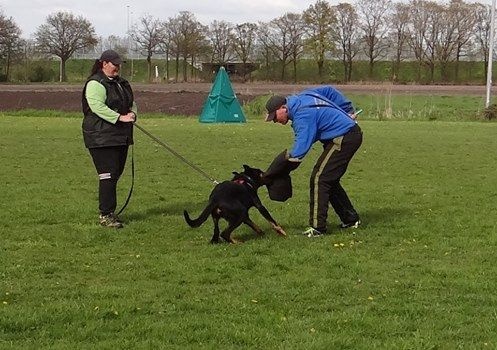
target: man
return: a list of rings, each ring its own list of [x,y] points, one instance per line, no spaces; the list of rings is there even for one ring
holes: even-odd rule
[[[272,96],[267,102],[266,107],[268,114],[265,120],[286,125],[290,119],[295,134],[295,138],[293,146],[286,156],[288,162],[301,162],[312,146],[317,140],[323,144],[323,151],[315,165],[310,178],[310,199],[309,228],[302,233],[310,237],[317,237],[327,232],[327,215],[329,202],[341,220],[340,228],[357,227],[361,223],[358,215],[340,182],[341,177],[345,174],[348,165],[353,156],[362,143],[362,131],[355,121],[356,115],[351,102],[337,90],[330,86],[323,86],[306,90],[296,95],[286,97],[280,96]]]

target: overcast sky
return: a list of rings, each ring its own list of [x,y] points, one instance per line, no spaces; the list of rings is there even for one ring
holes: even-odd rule
[[[300,13],[318,0],[126,0],[122,1],[118,0],[0,0],[0,10],[6,17],[12,17],[22,31],[22,37],[28,38],[36,31],[37,27],[44,23],[48,15],[61,11],[66,11],[85,18],[92,23],[98,36],[106,37],[110,35],[125,36],[129,22],[130,26],[146,13],[163,20],[178,15],[180,11],[189,11],[193,13],[198,21],[205,25],[209,24],[214,20],[222,20],[237,24],[248,22],[268,21],[278,17],[287,12],[295,12]],[[342,2],[354,3],[354,0],[328,0],[332,6]],[[491,4],[493,0],[468,0],[487,4]]]
[[[0,9],[6,17],[12,17],[22,31],[22,37],[28,38],[36,31],[37,27],[44,23],[48,15],[61,11],[66,11],[77,15],[81,15],[92,23],[98,36],[107,36],[112,35],[125,36],[128,24],[128,13],[130,25],[146,14],[163,20],[178,15],[180,11],[189,11],[193,13],[198,21],[205,25],[209,24],[214,20],[222,20],[237,24],[248,22],[268,21],[282,15],[286,12],[302,12],[317,0],[130,0],[126,1],[114,0],[0,0]],[[350,0],[331,0],[330,4],[335,5],[339,2],[346,2]]]

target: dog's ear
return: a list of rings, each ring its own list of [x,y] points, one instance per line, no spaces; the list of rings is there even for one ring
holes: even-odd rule
[[[245,164],[243,164],[244,171],[246,171],[252,168],[249,167],[251,166],[249,166]]]
[[[238,172],[234,171],[231,173],[236,176],[240,175]]]

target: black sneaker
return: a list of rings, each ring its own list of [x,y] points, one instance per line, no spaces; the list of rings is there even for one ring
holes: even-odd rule
[[[309,227],[301,233],[304,235],[305,235],[310,238],[313,238],[322,236],[323,234],[322,232],[312,227]]]
[[[119,219],[117,215],[113,213],[109,213],[111,214],[104,215],[100,215],[99,219],[100,223],[101,226],[115,228],[122,228],[124,227],[123,222]]]
[[[357,221],[349,223],[341,223],[339,226],[339,228],[343,229],[352,228],[357,228],[361,225],[361,221],[359,220],[357,220]]]

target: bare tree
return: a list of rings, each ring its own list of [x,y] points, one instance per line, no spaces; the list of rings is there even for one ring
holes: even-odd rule
[[[396,81],[398,78],[400,68],[400,64],[403,58],[407,44],[407,27],[409,20],[409,6],[404,3],[394,3],[393,10],[389,17],[389,22],[391,25],[391,32],[390,37],[391,47],[394,53],[392,69],[392,80]]]
[[[160,44],[164,42],[165,36],[164,25],[160,20],[149,15],[142,16],[138,23],[133,26],[130,32],[131,37],[138,47],[146,57],[147,63],[148,80],[151,81],[152,77],[152,64],[151,59],[154,53],[157,53],[161,48]]]
[[[408,38],[409,45],[412,49],[419,64],[417,81],[421,81],[421,66],[425,65],[429,68],[430,74],[430,81],[433,81],[436,59],[436,46],[440,30],[440,23],[439,19],[440,13],[440,6],[433,1],[419,0],[411,0],[409,4],[411,12],[408,28]]]
[[[475,30],[475,41],[479,44],[480,52],[482,56],[484,64],[485,76],[487,75],[488,71],[489,41],[490,43],[491,5],[478,4],[474,4],[475,8],[476,23]]]
[[[341,55],[341,59],[344,67],[344,82],[350,82],[352,74],[353,60],[359,51],[358,38],[359,34],[357,28],[358,15],[354,7],[348,3],[341,3],[333,7],[337,17],[338,24],[336,29],[333,34]]]
[[[360,20],[359,26],[362,32],[364,45],[364,51],[369,61],[369,77],[373,78],[374,64],[377,60],[385,57],[386,55],[388,46],[385,39],[387,35],[389,28],[386,21],[387,14],[391,6],[391,0],[377,0],[373,1],[369,0],[358,0],[357,5],[361,21]]]
[[[277,59],[275,52],[272,46],[273,44],[273,38],[272,31],[269,27],[269,23],[259,22],[257,33],[257,44],[256,49],[258,57],[262,59],[264,67],[265,67],[266,79],[270,79],[272,76],[272,65],[273,61]]]
[[[205,37],[204,33],[207,31],[207,27],[198,22],[193,14],[187,11],[181,11],[178,16],[169,19],[166,26],[168,32],[171,51],[175,56],[176,62],[176,81],[178,80],[179,70],[178,72],[180,57],[183,61],[183,81],[188,81],[187,73],[188,59],[190,59],[190,64],[193,71],[196,58],[205,53],[206,47]]]
[[[457,46],[456,36],[457,38],[457,20],[455,17],[456,13],[444,5],[439,5],[438,10],[437,23],[438,21],[438,35],[436,41],[435,50],[436,56],[440,66],[441,77],[443,81],[447,81],[449,79],[448,74],[448,67],[449,63],[455,60],[455,54]]]
[[[294,66],[294,80],[296,79],[297,69],[296,70],[297,58],[302,54],[303,48],[303,39],[304,29],[301,15],[292,13],[286,13],[286,14],[270,22],[267,26],[268,31],[264,30],[259,32],[259,38],[265,47],[272,52],[281,65],[281,72],[280,79],[284,82],[286,75],[286,69],[287,65],[293,62]]]
[[[297,83],[297,66],[299,59],[304,52],[305,32],[305,27],[304,23],[302,19],[302,15],[293,13],[289,13],[284,16],[288,29],[288,31],[290,42],[290,53],[291,61],[293,64],[293,79],[294,83]]]
[[[224,21],[219,21],[215,20],[209,25],[208,38],[210,41],[212,49],[212,55],[211,62],[218,63],[222,65],[227,63],[231,61],[234,57],[233,43],[234,41],[233,26],[231,23]]]
[[[165,41],[170,53],[174,57],[175,61],[175,76],[174,81],[178,83],[179,77],[179,65],[182,43],[181,25],[180,21],[178,17],[174,18],[169,18],[165,25],[166,33]]]
[[[468,45],[477,22],[475,4],[466,3],[462,0],[451,0],[449,8],[452,14],[452,17],[456,24],[456,43],[455,54],[456,58],[455,75],[456,82],[459,77],[459,64],[461,57],[463,54],[463,48]]]
[[[21,38],[21,31],[12,18],[8,18],[0,12],[0,63],[3,67],[5,81],[10,81],[10,69],[12,61],[22,56],[24,42]]]
[[[257,33],[257,25],[254,23],[250,23],[246,22],[236,26],[235,25],[234,32],[233,48],[236,54],[243,64],[243,81],[246,82],[247,68],[247,64],[249,60],[253,59],[255,49],[256,45]]]
[[[58,12],[47,17],[46,23],[39,26],[35,34],[35,38],[38,49],[40,52],[54,55],[60,58],[61,64],[60,81],[66,81],[66,71],[65,66],[68,59],[73,55],[75,51],[82,49],[90,48],[97,44],[98,40],[92,24],[87,20],[81,16],[76,17],[72,13],[64,12]]]
[[[163,42],[160,44],[161,48],[165,55],[165,78],[168,83],[170,78],[169,73],[169,69],[170,63],[169,65],[170,56],[173,52],[172,47],[171,34],[168,30],[168,24],[164,22],[164,35]]]
[[[102,46],[106,48],[115,50],[117,52],[121,55],[125,57],[129,54],[129,46],[126,38],[122,38],[118,36],[112,35],[111,35],[104,39],[103,38]]]
[[[311,6],[303,12],[303,19],[308,36],[306,42],[306,46],[315,60],[318,67],[318,74],[321,79],[323,78],[323,69],[326,56],[334,47],[333,45],[332,36],[333,26],[337,21],[334,11],[327,1],[322,0],[318,0],[315,4]]]

